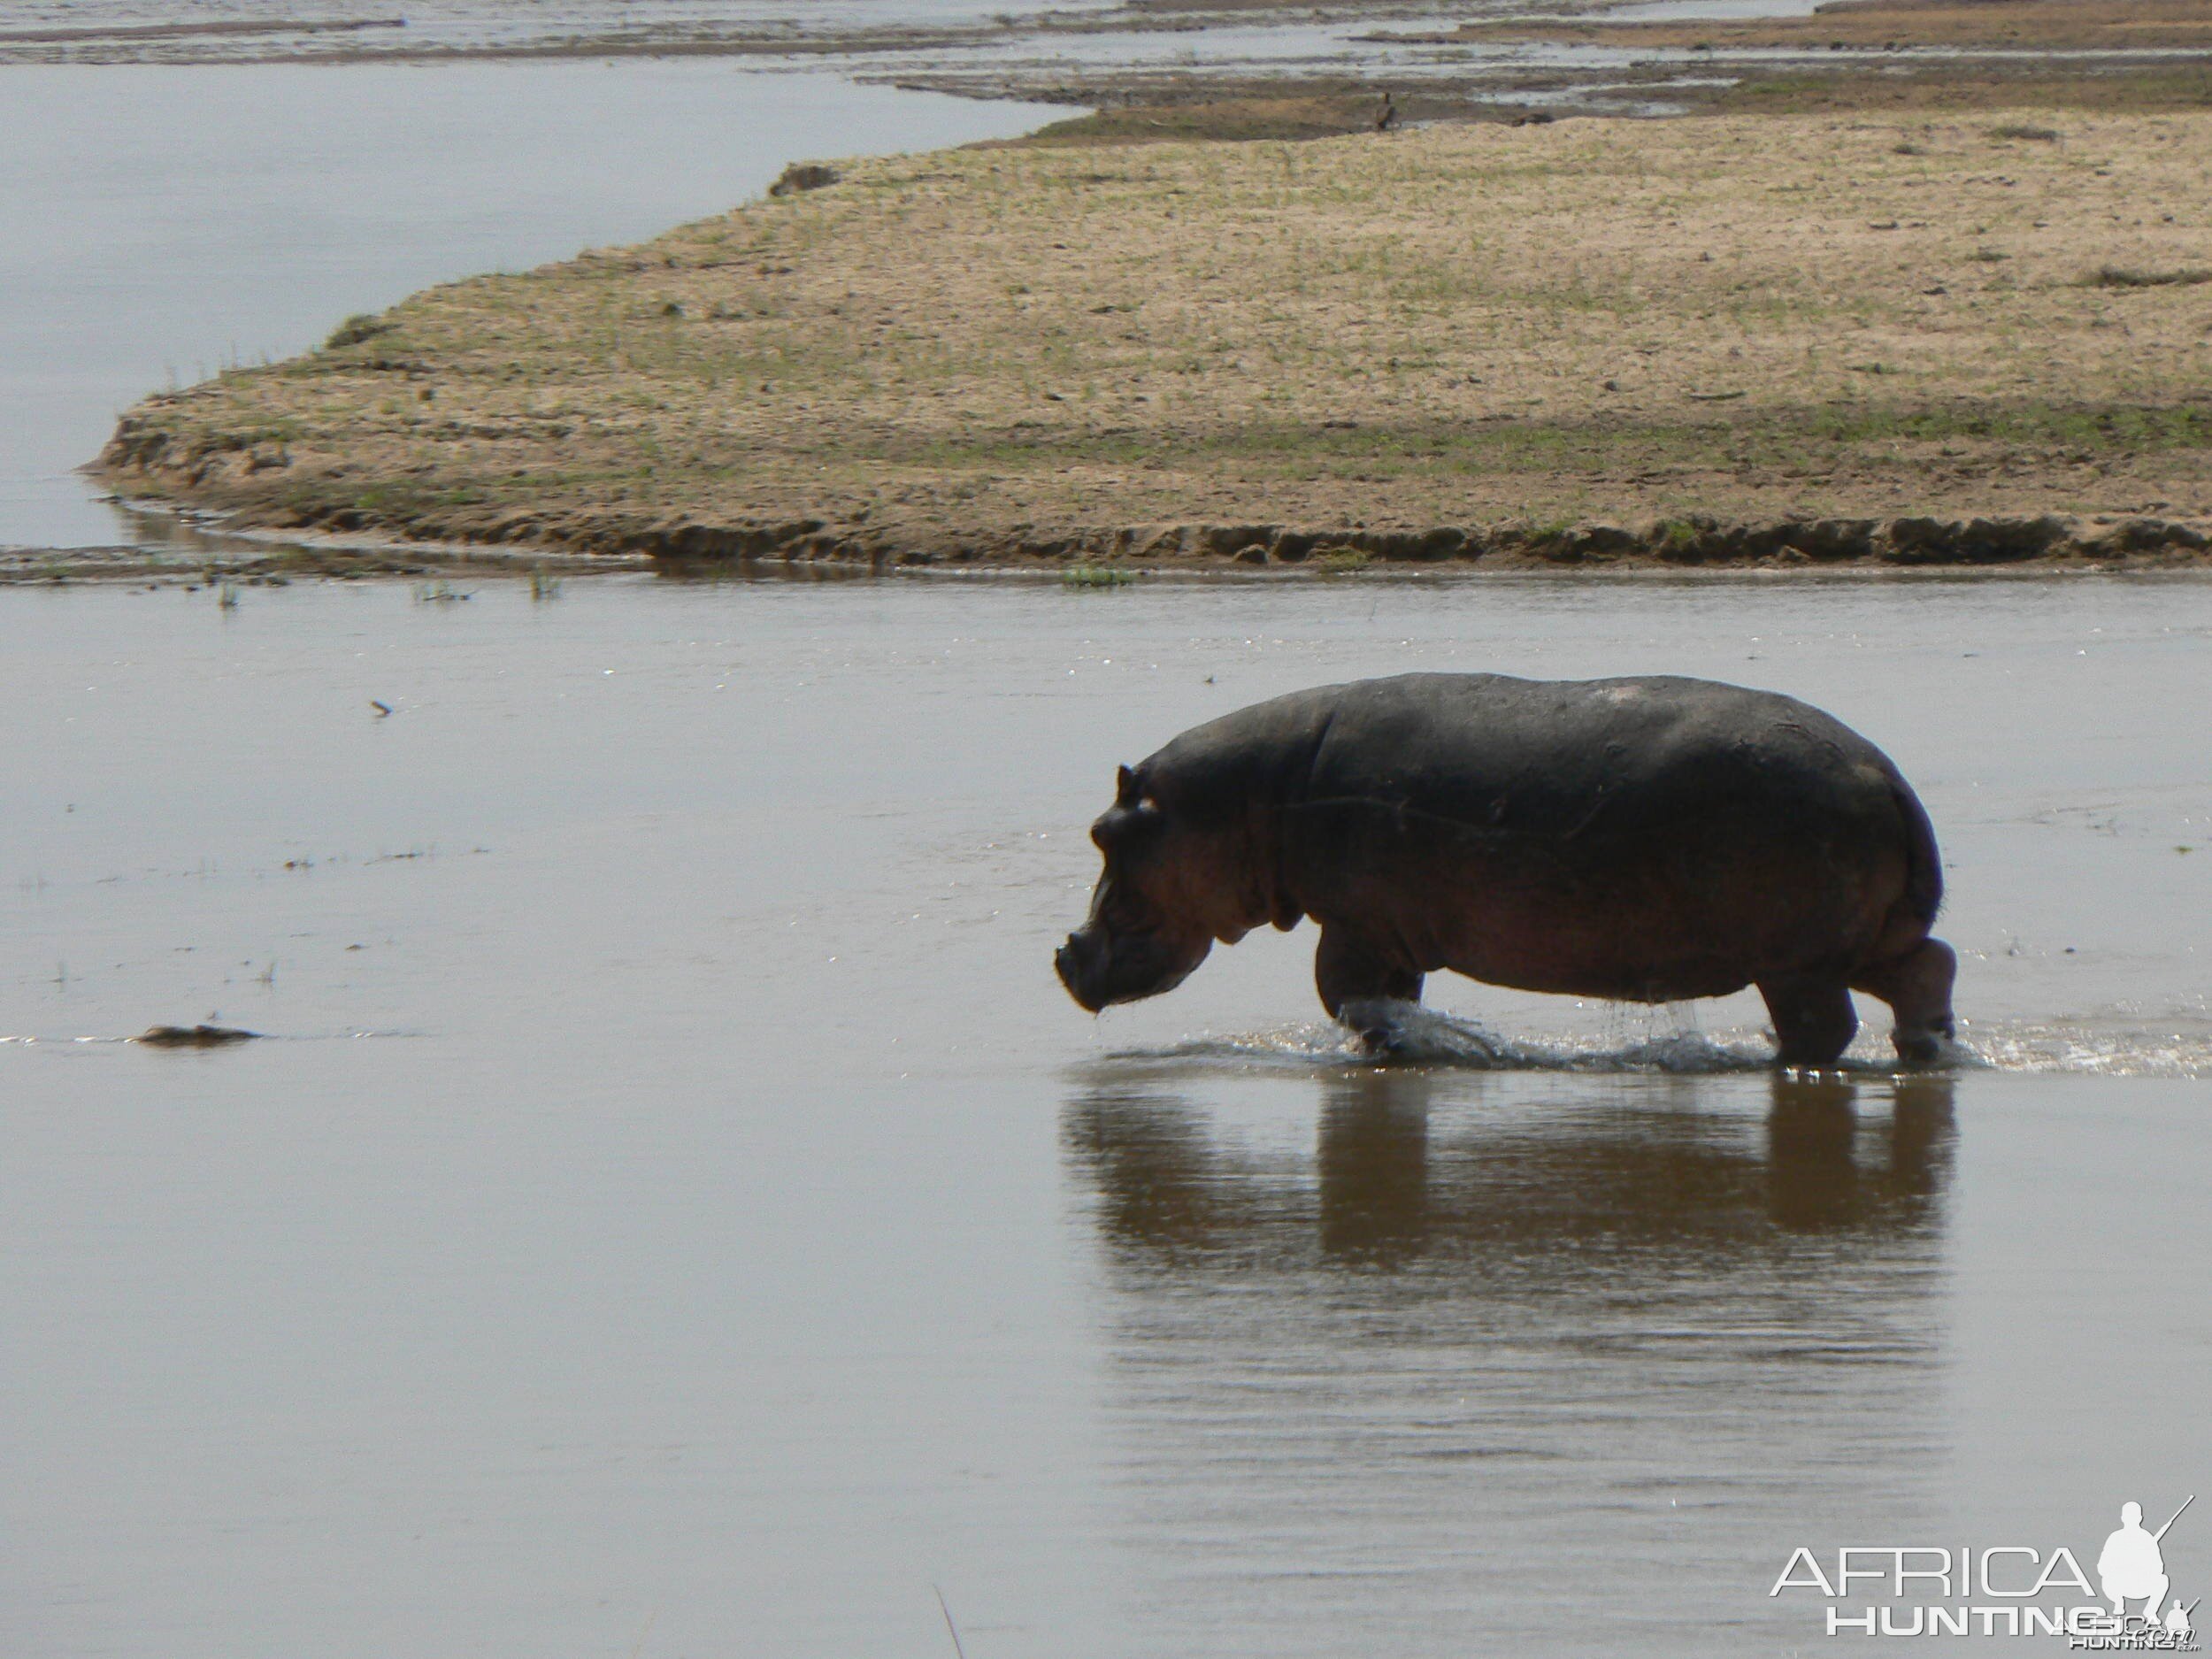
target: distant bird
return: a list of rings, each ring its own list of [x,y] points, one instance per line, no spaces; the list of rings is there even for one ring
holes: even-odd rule
[[[1379,133],[1391,131],[1397,123],[1398,116],[1391,93],[1386,89],[1383,96],[1382,103],[1374,122],[1374,130]]]
[[[369,703],[377,712],[377,718],[381,718],[388,717],[393,711],[392,708],[381,701],[372,699]]]

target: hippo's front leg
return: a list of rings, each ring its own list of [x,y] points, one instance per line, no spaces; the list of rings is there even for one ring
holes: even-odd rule
[[[1356,932],[1340,924],[1326,923],[1322,927],[1316,956],[1316,985],[1327,1013],[1355,1029],[1370,1053],[1387,1053],[1394,1046],[1395,1033],[1380,1005],[1391,1002],[1418,1002],[1423,991],[1424,973],[1391,961],[1383,951]]]
[[[1826,1069],[1836,1064],[1857,1032],[1858,1022],[1848,988],[1840,978],[1807,973],[1765,979],[1756,985],[1768,1007],[1778,1041],[1778,1064],[1787,1068]]]

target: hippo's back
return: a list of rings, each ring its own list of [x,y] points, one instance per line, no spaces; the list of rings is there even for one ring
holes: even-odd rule
[[[1882,752],[1831,716],[1783,695],[1686,678],[1655,676],[1581,681],[1535,681],[1499,675],[1417,673],[1333,687],[1331,715],[1317,736],[1305,792],[1306,803],[1360,801],[1455,821],[1470,828],[1562,841],[1650,833],[1678,819],[1709,822],[1732,811],[1755,810],[1779,829],[1799,813],[1824,818],[1889,815],[1901,779]]]

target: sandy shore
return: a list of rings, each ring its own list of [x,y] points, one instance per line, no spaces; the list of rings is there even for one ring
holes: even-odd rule
[[[534,273],[450,284],[342,331],[324,351],[150,399],[126,415],[102,465],[119,491],[227,511],[247,525],[678,558],[805,557],[886,562],[1238,560],[1352,568],[1370,559],[1965,562],[2054,557],[2197,559],[2212,518],[2210,111],[2131,116],[2025,111],[1958,117],[1801,116],[1438,127],[1311,142],[992,149],[841,165],[838,181]]]

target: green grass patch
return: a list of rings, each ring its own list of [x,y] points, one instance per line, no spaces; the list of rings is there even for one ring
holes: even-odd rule
[[[326,340],[324,350],[341,350],[395,331],[397,325],[377,315],[363,313],[350,316],[344,319]]]

